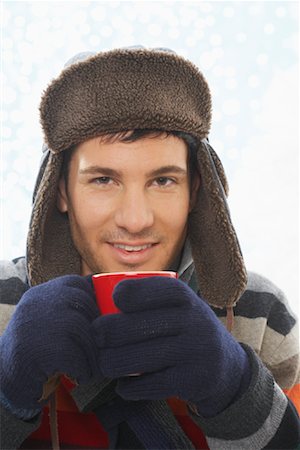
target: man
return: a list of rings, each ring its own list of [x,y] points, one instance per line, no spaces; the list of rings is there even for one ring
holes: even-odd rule
[[[208,86],[203,76],[194,65],[170,51],[137,49],[111,51],[85,56],[71,64],[45,91],[41,104],[41,121],[45,136],[45,154],[37,181],[28,238],[27,256],[3,267],[3,301],[7,304],[18,304],[1,337],[1,366],[2,448],[48,448],[47,416],[40,413],[57,385],[58,428],[62,448],[184,449],[193,448],[229,449],[295,449],[299,443],[299,420],[295,407],[299,398],[299,356],[295,318],[289,310],[283,295],[272,283],[254,273],[247,274],[226,203],[227,181],[220,161],[207,141],[211,119],[211,100]],[[122,281],[114,290],[114,300],[121,314],[99,316],[90,274],[101,272],[164,270],[178,271],[180,280],[158,277]]]

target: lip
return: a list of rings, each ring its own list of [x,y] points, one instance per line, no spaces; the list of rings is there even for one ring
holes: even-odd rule
[[[113,246],[117,245],[132,246],[141,246],[150,245],[154,245],[157,243],[155,242],[149,242],[139,241],[131,242],[133,241],[127,242],[123,241],[117,242],[113,241],[115,242],[109,242],[107,243]]]
[[[109,242],[108,244],[113,255],[114,259],[121,263],[132,264],[141,264],[147,262],[152,256],[154,251],[158,244],[157,243],[141,242],[112,242],[114,243]],[[147,248],[136,251],[128,251],[124,249],[116,247],[116,245],[121,245],[134,247],[138,247],[147,245]]]

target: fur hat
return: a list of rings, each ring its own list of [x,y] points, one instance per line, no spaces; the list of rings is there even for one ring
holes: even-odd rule
[[[37,180],[27,244],[27,263],[29,280],[33,286],[58,276],[70,273],[80,273],[80,258],[73,244],[66,215],[59,212],[56,206],[57,187],[60,176],[64,151],[74,145],[101,134],[137,129],[159,129],[169,131],[181,131],[192,134],[198,141],[197,157],[202,181],[196,205],[188,220],[188,235],[191,245],[201,295],[210,304],[217,307],[229,307],[235,304],[246,287],[247,277],[237,238],[231,222],[226,200],[228,186],[221,162],[207,141],[211,120],[211,96],[207,82],[198,68],[189,61],[170,51],[137,48],[102,52],[73,63],[62,71],[59,77],[51,82],[41,98],[40,115],[47,150]]]

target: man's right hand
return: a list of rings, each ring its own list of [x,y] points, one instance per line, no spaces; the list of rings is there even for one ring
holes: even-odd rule
[[[73,275],[69,275],[54,279],[48,282],[29,289],[22,297],[0,341],[0,356],[1,402],[20,418],[31,417],[40,411],[43,405],[40,400],[42,396],[44,383],[55,374],[64,374],[79,383],[87,383],[91,378],[101,374],[97,361],[97,350],[91,328],[92,321],[99,315],[90,278]]]

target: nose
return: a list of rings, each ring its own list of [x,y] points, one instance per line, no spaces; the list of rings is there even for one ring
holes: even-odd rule
[[[134,189],[126,190],[121,197],[119,202],[119,206],[116,211],[115,216],[115,222],[118,227],[125,229],[131,234],[138,233],[152,226],[154,222],[154,217],[153,210],[148,199],[146,194],[142,191]]]

